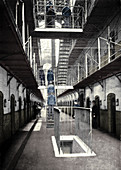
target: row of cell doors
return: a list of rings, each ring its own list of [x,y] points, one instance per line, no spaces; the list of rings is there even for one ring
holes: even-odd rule
[[[110,132],[114,134],[116,134],[116,104],[115,100],[116,102],[116,97],[114,93],[110,93],[109,95],[108,93],[107,100],[107,106],[108,114],[110,118],[110,122],[109,120],[110,126],[109,124],[110,128]],[[100,98],[101,97],[97,96],[95,98],[98,114],[98,128],[100,128],[100,105],[101,103]],[[84,96],[82,93],[79,98],[80,102],[80,106],[83,107],[84,107]],[[88,97],[86,101],[86,107],[90,108],[90,98]]]
[[[11,135],[15,133],[15,99],[14,95],[11,95],[10,105],[11,109]],[[4,108],[4,103],[3,105],[4,99],[3,94],[4,93],[0,92],[0,142],[2,141],[3,127],[3,123],[4,123],[3,119],[4,113],[3,108],[4,110],[3,106]],[[21,98],[19,98],[19,123],[20,125],[18,126],[21,126]],[[25,118],[24,116],[24,121],[25,121],[24,123],[28,122],[27,121],[27,115],[29,113],[23,115],[26,116]],[[26,101],[24,101],[24,109],[25,109],[24,111],[26,112]]]
[[[21,109],[22,104],[21,97],[19,97],[19,128],[23,126],[23,125],[29,121],[30,114],[29,116],[30,110],[28,108],[30,108],[27,104],[25,99],[24,102],[24,118],[23,119],[25,120],[22,120],[22,107]],[[15,130],[15,99],[14,95],[11,95],[11,133],[14,134]],[[27,109],[26,108],[27,105]]]

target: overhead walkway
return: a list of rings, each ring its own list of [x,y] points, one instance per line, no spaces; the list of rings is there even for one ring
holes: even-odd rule
[[[96,0],[98,1],[94,1],[94,2],[90,8],[88,16],[86,21],[84,25],[83,32],[77,39],[75,44],[74,47],[73,47],[69,57],[69,65],[73,65],[74,61],[78,58],[80,54],[84,49],[89,49],[87,48],[91,46],[90,42],[93,43],[91,42],[95,41],[95,36],[103,29],[104,25],[104,23],[108,21],[109,24],[110,22],[110,17],[114,12],[114,17],[118,12],[119,14],[120,8],[120,2],[117,0],[110,0],[112,1],[104,0],[106,1],[100,0]],[[78,3],[81,5],[83,3],[80,1],[75,2]]]
[[[66,90],[57,97],[59,97],[63,96],[77,89],[82,89],[86,87],[89,87],[92,91],[92,87],[94,83],[99,83],[103,89],[104,85],[103,84],[103,80],[107,78],[112,76],[116,76],[120,83],[121,81],[120,77],[121,73],[121,69],[120,65],[121,59],[121,54],[119,53],[118,57],[114,59],[108,63],[104,65],[106,66],[102,66],[100,69],[96,69],[93,73],[90,73],[90,75],[87,75],[87,78],[85,73],[85,77],[75,84],[74,84],[73,88],[75,89],[70,89]]]
[[[107,0],[104,2],[99,0],[98,2],[97,0],[88,18],[83,31],[83,36],[79,39],[76,40],[70,53],[69,60],[69,66],[73,65],[74,61],[78,58],[82,51],[84,51],[86,55],[82,56],[83,57],[85,62],[83,63],[79,63],[81,68],[80,69],[80,80],[76,81],[73,85],[74,86],[74,90],[69,89],[65,91],[57,97],[60,97],[69,93],[77,89],[88,87],[92,90],[92,87],[94,83],[99,83],[103,89],[103,80],[107,78],[112,76],[116,76],[121,82],[120,78],[121,70],[120,66],[121,58],[121,54],[120,52],[121,46],[120,42],[116,43],[118,42],[109,41],[107,37],[105,38],[98,36],[99,32],[103,27],[103,23],[107,21],[110,22],[109,18],[110,20],[111,13],[115,13],[114,14],[115,17],[119,12],[119,5],[116,5],[120,2],[118,1],[111,1],[109,4]],[[94,49],[97,49],[97,62],[94,58],[94,57],[89,54],[88,55],[88,50],[93,50],[93,45],[89,42],[93,42],[93,38],[98,43],[97,47],[94,47]],[[105,48],[107,49],[107,53],[103,56],[101,56],[100,51],[103,47],[100,45],[102,40],[104,45],[105,43]],[[115,52],[111,52],[110,53],[111,49],[108,49],[107,44],[111,43],[109,44],[113,43],[115,47]],[[98,40],[94,37],[95,33],[98,39]],[[89,63],[93,62],[92,63],[92,64]]]
[[[34,32],[33,30],[32,36],[35,37],[40,37],[42,39],[63,39],[68,38],[72,39],[76,38],[81,37],[82,32],[83,31],[79,29],[78,33],[75,29],[70,30],[72,29],[62,29],[64,30],[50,28],[42,29],[37,28],[37,30],[36,28]]]
[[[55,15],[47,15],[47,8],[46,10],[47,4],[45,0],[43,1],[36,1],[38,2],[34,4],[33,14],[34,14],[35,25],[35,29],[33,32],[32,36],[43,38],[59,39],[68,38],[78,38],[79,36],[83,32],[84,18],[84,7],[79,5],[80,6],[75,6],[73,1],[71,2],[70,3],[69,7],[71,11],[71,15],[69,18],[69,22],[67,26],[65,23],[65,21],[63,16],[62,15],[62,11],[64,7],[64,2],[62,1],[56,2],[56,0],[53,4],[53,8],[55,13]],[[49,24],[48,21],[48,17],[49,19]]]

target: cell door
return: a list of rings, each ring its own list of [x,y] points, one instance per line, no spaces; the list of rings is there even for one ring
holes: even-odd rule
[[[96,96],[95,98],[97,109],[97,116],[98,114],[97,119],[97,126],[100,127],[100,100],[99,96]]]
[[[111,124],[112,128],[112,133],[116,134],[116,111],[115,100],[115,96],[111,98],[111,112],[112,122],[112,126]]]
[[[0,92],[0,145],[2,142],[3,138],[2,133],[3,135],[3,94],[4,93]]]
[[[86,107],[89,108],[90,108],[90,98],[88,97],[86,101]]]
[[[21,110],[21,106],[22,102],[21,101],[21,97],[19,97],[19,127],[21,127],[22,123],[22,119]]]
[[[108,108],[109,122],[109,132],[112,132],[110,133],[116,134],[116,109],[115,98],[115,94],[111,93],[112,94],[109,94],[107,98],[108,104]]]
[[[26,99],[24,97],[24,123],[27,123],[27,117],[26,104]]]
[[[84,94],[82,92],[79,96],[80,107],[84,107]]]
[[[11,134],[13,135],[15,132],[15,99],[14,95],[11,95]]]

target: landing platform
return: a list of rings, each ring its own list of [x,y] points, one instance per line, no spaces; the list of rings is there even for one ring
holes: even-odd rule
[[[45,39],[62,39],[69,38],[67,39],[72,38],[74,38],[72,39],[78,38],[82,35],[83,29],[79,28],[81,29],[78,29],[74,28],[76,29],[70,28],[58,28],[60,29],[54,28],[43,28],[45,29],[40,28],[36,28],[32,34],[32,36],[37,37],[39,37]]]

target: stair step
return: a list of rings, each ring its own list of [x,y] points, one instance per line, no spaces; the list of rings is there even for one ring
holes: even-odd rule
[[[54,128],[54,124],[47,124],[46,127],[49,128]]]
[[[48,123],[54,123],[54,121],[50,120],[45,121]]]

